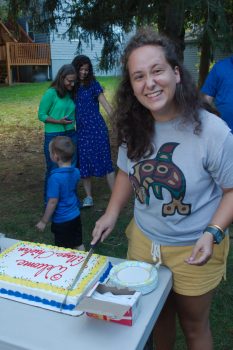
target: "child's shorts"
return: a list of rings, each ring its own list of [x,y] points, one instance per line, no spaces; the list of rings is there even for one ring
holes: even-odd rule
[[[176,293],[187,296],[198,296],[204,294],[217,287],[217,286],[225,275],[226,269],[226,262],[229,249],[229,236],[227,235],[223,241],[218,245],[215,244],[213,250],[213,254],[210,260],[205,264],[201,266],[188,265],[184,260],[190,256],[193,248],[193,246],[160,246],[161,262],[171,270],[173,274],[173,289]],[[151,253],[153,242],[146,237],[140,230],[133,219],[128,226],[126,230],[126,234],[128,239],[128,246],[127,259],[131,260],[144,261],[151,263],[154,263]]]
[[[81,219],[78,215],[75,219],[68,221],[60,223],[56,223],[52,222],[51,227],[51,231],[54,235],[55,241],[55,245],[59,247],[70,248],[74,248],[81,245],[82,243],[82,228]]]

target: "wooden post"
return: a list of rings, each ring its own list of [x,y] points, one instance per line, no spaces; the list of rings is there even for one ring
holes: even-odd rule
[[[6,42],[6,60],[7,70],[8,84],[11,85],[12,85],[12,79],[11,70],[10,53],[9,42]]]

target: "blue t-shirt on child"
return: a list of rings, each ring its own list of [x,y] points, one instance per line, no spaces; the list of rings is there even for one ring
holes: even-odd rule
[[[58,198],[58,203],[52,218],[52,222],[56,223],[60,223],[72,220],[73,219],[80,215],[79,204],[77,193],[77,185],[80,179],[80,173],[78,169],[72,166],[68,167],[57,168],[52,171],[48,181],[47,195],[47,199],[54,198]]]

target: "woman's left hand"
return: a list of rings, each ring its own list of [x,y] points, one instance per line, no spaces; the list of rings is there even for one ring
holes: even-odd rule
[[[194,247],[191,255],[189,258],[185,259],[185,262],[191,265],[196,265],[200,266],[206,264],[211,257],[212,256],[213,248],[213,240],[214,242],[213,236],[211,233],[205,232],[199,239],[196,243]]]

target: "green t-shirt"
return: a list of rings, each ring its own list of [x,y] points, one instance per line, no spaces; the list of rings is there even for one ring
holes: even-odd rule
[[[44,129],[46,133],[57,132],[64,132],[69,130],[73,130],[75,127],[75,105],[69,93],[63,98],[58,97],[56,90],[53,88],[49,88],[45,93],[42,98],[39,107],[38,113],[38,117],[40,121],[44,122],[45,129]],[[56,124],[45,122],[48,117],[59,120],[65,117],[69,117],[69,119],[73,120],[73,124]]]

